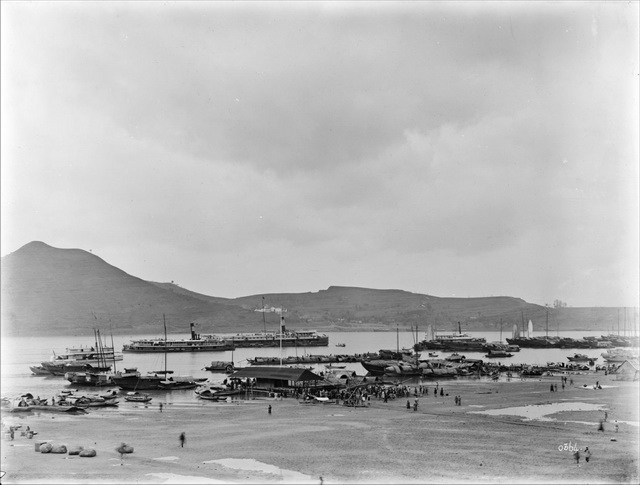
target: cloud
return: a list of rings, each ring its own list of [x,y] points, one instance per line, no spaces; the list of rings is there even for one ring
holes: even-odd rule
[[[12,21],[3,21],[3,92],[2,245],[5,252],[37,239],[59,247],[86,247],[129,272],[153,280],[175,279],[204,293],[225,295],[268,290],[274,272],[291,292],[349,283],[357,286],[426,288],[433,294],[533,294],[570,301],[598,294],[598,275],[620,294],[622,285],[637,288],[637,277],[624,272],[637,261],[637,112],[637,15],[637,5],[599,6],[510,4],[488,6],[432,3],[355,5],[226,3],[106,4],[10,4],[2,8]]]

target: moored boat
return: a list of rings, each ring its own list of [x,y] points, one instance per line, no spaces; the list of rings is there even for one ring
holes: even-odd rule
[[[504,350],[490,350],[485,356],[488,358],[506,358],[511,357],[514,355]]]
[[[487,343],[485,338],[471,336],[465,333],[462,333],[460,323],[458,323],[458,333],[442,334],[439,335],[433,332],[429,326],[424,340],[415,344],[413,348],[417,351],[428,350],[455,351],[465,351],[472,352],[477,351],[479,352],[484,351]]]
[[[141,394],[137,392],[128,392],[126,396],[124,397],[125,401],[132,402],[137,402],[146,403],[151,401],[152,397],[148,394]]]
[[[224,372],[229,374],[232,373],[235,369],[234,363],[230,361],[212,361],[209,366],[205,366],[205,370],[213,372]]]
[[[600,354],[607,363],[621,363],[627,360],[632,360],[638,358],[638,354],[630,349],[616,348]]]
[[[574,362],[583,362],[594,361],[598,359],[597,357],[590,357],[585,354],[575,353],[574,354],[567,357],[569,361]]]
[[[43,366],[42,365],[38,365],[36,366],[31,366],[29,367],[31,371],[34,375],[46,375],[50,376],[53,374]]]
[[[163,353],[170,352],[192,352],[221,351],[234,350],[234,344],[228,339],[224,339],[214,335],[201,336],[195,332],[195,324],[191,322],[190,327],[191,339],[169,339],[165,338],[132,340],[130,343],[123,346],[123,352],[137,352],[142,353],[159,352]]]
[[[165,379],[165,375],[158,375],[157,373],[144,375],[137,370],[134,366],[133,368],[126,368],[122,371],[118,371],[111,377],[114,384],[125,390],[156,390],[160,389],[160,383]]]

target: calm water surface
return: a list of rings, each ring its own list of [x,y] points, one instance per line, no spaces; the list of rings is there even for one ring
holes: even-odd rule
[[[412,332],[329,332],[329,347],[282,348],[244,348],[233,351],[167,354],[167,367],[176,373],[208,378],[210,382],[220,382],[227,376],[223,374],[210,372],[203,369],[213,360],[233,361],[237,367],[248,366],[246,358],[265,357],[341,354],[356,354],[388,349],[394,350],[413,347],[416,338]],[[2,396],[11,396],[28,392],[45,397],[66,389],[74,388],[62,377],[34,376],[28,367],[50,359],[53,352],[62,353],[67,347],[95,345],[92,337],[19,337],[21,338],[2,338]],[[510,358],[490,360],[505,363],[515,363],[544,364],[548,362],[568,362],[567,356],[576,352],[583,353],[603,363],[601,355],[604,349],[523,349]],[[147,354],[125,353],[123,361],[116,362],[116,367],[119,371],[125,367],[136,367],[142,372],[164,369],[164,354]],[[133,339],[162,337],[157,335],[138,335],[114,336],[113,341],[116,349],[121,350],[123,345]],[[162,392],[168,400],[193,400],[193,390],[185,391]],[[559,332],[560,336],[579,338],[587,336],[598,336],[605,332],[580,332]],[[500,332],[475,332],[472,336],[483,337],[489,342],[500,341]],[[355,371],[361,376],[367,373],[359,363],[346,364],[347,369]],[[484,352],[464,352],[467,358],[484,359]],[[189,334],[171,334],[168,338],[189,338]],[[315,372],[324,371],[324,364],[313,365]],[[447,357],[452,352],[442,352],[439,357]],[[336,343],[344,343],[345,347],[336,347]],[[112,344],[110,335],[105,343]],[[509,334],[502,333],[503,341]],[[422,357],[427,357],[427,352],[422,352]],[[423,332],[418,338],[424,339]]]

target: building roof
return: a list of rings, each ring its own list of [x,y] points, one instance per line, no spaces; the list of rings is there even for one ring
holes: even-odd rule
[[[251,366],[239,370],[233,373],[231,377],[246,378],[258,378],[284,380],[297,381],[321,381],[323,378],[307,369],[287,367],[263,366]]]

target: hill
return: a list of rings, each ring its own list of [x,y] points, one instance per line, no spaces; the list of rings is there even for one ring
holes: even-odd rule
[[[94,254],[80,249],[60,249],[35,241],[2,258],[2,335],[92,335],[94,327],[111,331],[116,335],[161,333],[163,314],[166,318],[169,333],[188,333],[189,322],[196,322],[200,333],[223,333],[277,329],[279,316],[274,313],[255,313],[260,306],[286,308],[286,325],[291,328],[311,328],[325,331],[358,330],[383,331],[416,327],[425,330],[427,323],[442,331],[457,331],[459,321],[463,331],[499,330],[502,324],[505,335],[510,334],[513,324],[521,326],[524,321],[533,320],[535,332],[546,332],[548,315],[549,334],[561,330],[609,330],[615,327],[618,311],[611,308],[566,308],[550,310],[515,297],[459,298],[443,298],[395,289],[374,289],[332,286],[318,292],[255,295],[229,299],[199,294],[172,284],[145,281],[109,264]]]

